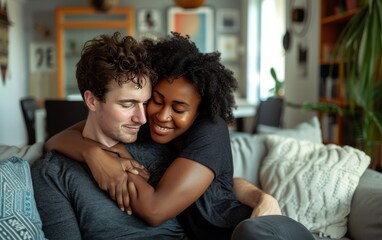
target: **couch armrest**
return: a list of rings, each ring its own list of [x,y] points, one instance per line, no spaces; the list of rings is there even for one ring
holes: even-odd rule
[[[351,205],[351,211],[349,215],[348,230],[349,237],[354,240],[365,239],[382,239],[382,173],[369,169],[367,169],[362,176],[354,194]]]

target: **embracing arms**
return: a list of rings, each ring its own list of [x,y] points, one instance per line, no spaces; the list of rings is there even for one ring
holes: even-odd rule
[[[54,150],[66,155],[71,159],[86,163],[89,167],[95,179],[102,190],[107,191],[112,199],[116,201],[121,210],[131,212],[128,195],[123,199],[123,192],[127,192],[127,181],[128,177],[127,172],[141,175],[146,181],[149,177],[149,173],[137,162],[131,159],[130,154],[125,150],[122,158],[117,156],[122,149],[125,149],[122,143],[121,145],[108,148],[97,142],[83,137],[82,132],[85,125],[85,121],[82,121],[59,133],[50,138],[44,145],[46,151],[50,151]],[[108,155],[107,153],[119,153],[115,154]],[[121,162],[123,159],[123,165]]]
[[[213,179],[214,175],[212,171],[208,168],[191,160],[179,158],[173,162],[162,178],[156,190],[135,174],[130,176],[134,183],[130,187],[131,197],[135,198],[134,205],[134,212],[141,216],[154,226],[178,214],[201,196]],[[108,192],[112,199],[116,201],[119,207],[123,210],[131,212],[129,195],[127,189],[128,176],[126,170],[131,168],[132,165],[130,161],[123,158],[119,158],[115,155],[109,155],[103,150],[103,146],[93,141],[83,138],[81,133],[84,124],[80,123],[66,130],[51,138],[46,144],[46,150],[56,150],[65,154],[74,159],[86,162],[89,166],[100,188]],[[256,216],[277,213],[278,206],[277,201],[269,195],[264,193],[252,184],[242,179],[239,180],[235,179],[234,184],[234,191],[238,200],[254,209],[252,216]],[[107,150],[119,153],[122,157],[130,157],[123,144],[119,144]],[[135,165],[135,170],[141,170],[141,165]],[[141,211],[139,209],[148,204],[149,207]],[[176,205],[172,204],[174,199],[178,200]]]
[[[214,173],[208,168],[201,164],[191,160],[183,158],[177,158],[167,169],[155,189],[147,183],[138,177],[130,174],[132,180],[129,184],[129,190],[132,208],[134,213],[138,215],[151,225],[155,226],[160,224],[167,220],[176,216],[198,199],[206,190],[214,179]]]

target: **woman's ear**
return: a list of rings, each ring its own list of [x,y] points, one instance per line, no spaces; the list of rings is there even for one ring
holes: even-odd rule
[[[96,98],[92,92],[88,90],[87,89],[84,93],[84,99],[85,103],[89,109],[89,111],[94,111],[96,110],[96,106],[98,103],[97,99]]]

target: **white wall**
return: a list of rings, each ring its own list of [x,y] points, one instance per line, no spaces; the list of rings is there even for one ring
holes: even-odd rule
[[[291,2],[296,6],[304,6],[308,1],[310,5],[309,11],[310,15],[309,25],[306,33],[302,36],[291,34],[291,48],[286,52],[285,61],[285,79],[284,83],[285,89],[285,100],[292,103],[301,104],[305,101],[318,102],[319,65],[319,39],[320,1],[289,0],[286,9],[286,18],[287,29],[291,29],[293,26],[298,32],[303,29],[297,25],[292,26],[291,19]],[[283,121],[284,127],[291,127],[312,117],[315,113],[311,112],[305,112],[299,109],[287,107],[284,112],[284,117]],[[298,59],[299,46],[305,46],[307,50],[307,59],[306,72],[303,71],[303,66],[299,63]]]
[[[9,27],[9,57],[8,72],[5,84],[1,83],[0,84],[0,144],[5,145],[12,145],[21,146],[26,144],[27,140],[26,132],[20,106],[19,100],[27,94],[27,69],[24,62],[26,50],[23,43],[25,36],[23,21],[22,3],[20,1],[8,0],[7,6],[9,18],[13,25]]]
[[[27,135],[19,103],[20,99],[28,95],[29,90],[29,64],[28,60],[29,46],[29,42],[45,40],[54,41],[55,32],[54,31],[54,9],[59,6],[87,6],[87,0],[0,0],[1,1],[7,1],[8,13],[9,17],[13,24],[9,29],[9,60],[7,80],[5,84],[0,83],[0,145],[7,145],[24,146],[27,142]],[[173,0],[119,0],[119,5],[131,6],[137,9],[150,7],[164,10],[169,6],[174,4]],[[240,1],[222,0],[206,0],[204,5],[209,5],[215,8],[225,8],[240,7]],[[46,40],[36,33],[35,28],[36,23],[42,23],[47,27],[51,29],[51,34]]]
[[[39,40],[34,32],[34,16],[53,16],[55,7],[62,5],[84,5],[86,1],[68,0],[30,0],[26,1],[14,0],[7,0],[9,16],[13,24],[10,28],[9,35],[10,40],[9,47],[9,62],[7,79],[5,84],[0,83],[0,144],[21,146],[26,144],[27,140],[26,130],[24,124],[20,108],[19,102],[21,98],[28,95],[28,48],[29,42]],[[318,84],[319,70],[318,66],[319,26],[319,11],[320,6],[319,1],[309,1],[311,4],[311,16],[309,29],[304,38],[292,37],[292,45],[290,50],[286,54],[285,91],[285,97],[286,101],[296,103],[301,103],[307,100],[312,101],[317,101],[318,95]],[[314,113],[305,113],[295,109],[287,108],[284,114],[284,126],[287,127],[294,125],[309,118]],[[308,48],[308,71],[307,76],[301,77],[298,70],[299,66],[297,59],[297,48],[299,43],[306,43]],[[148,6],[153,7],[167,6],[172,5],[173,1],[169,0],[154,1],[148,0],[132,0],[126,1],[120,0],[120,3],[133,6],[140,8]],[[219,0],[206,0],[206,4],[218,7],[236,7],[239,2],[228,0],[223,1]],[[290,13],[287,9],[287,27],[290,27]],[[300,0],[294,0],[295,4],[304,3],[307,1]],[[241,0],[242,4],[246,3],[246,0]],[[241,24],[244,29],[246,24]],[[289,0],[287,6],[289,6],[290,0]],[[244,37],[246,33],[242,33]]]

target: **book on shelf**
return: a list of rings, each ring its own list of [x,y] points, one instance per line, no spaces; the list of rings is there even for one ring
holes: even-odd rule
[[[330,143],[338,143],[339,141],[339,129],[336,116],[331,115],[327,114],[323,114],[321,117],[321,122],[322,134],[323,142]]]
[[[339,82],[338,78],[334,78],[330,76],[325,77],[327,78],[321,78],[320,81],[319,92],[319,96],[323,98],[335,98],[339,97],[339,93],[338,95],[339,89]]]

